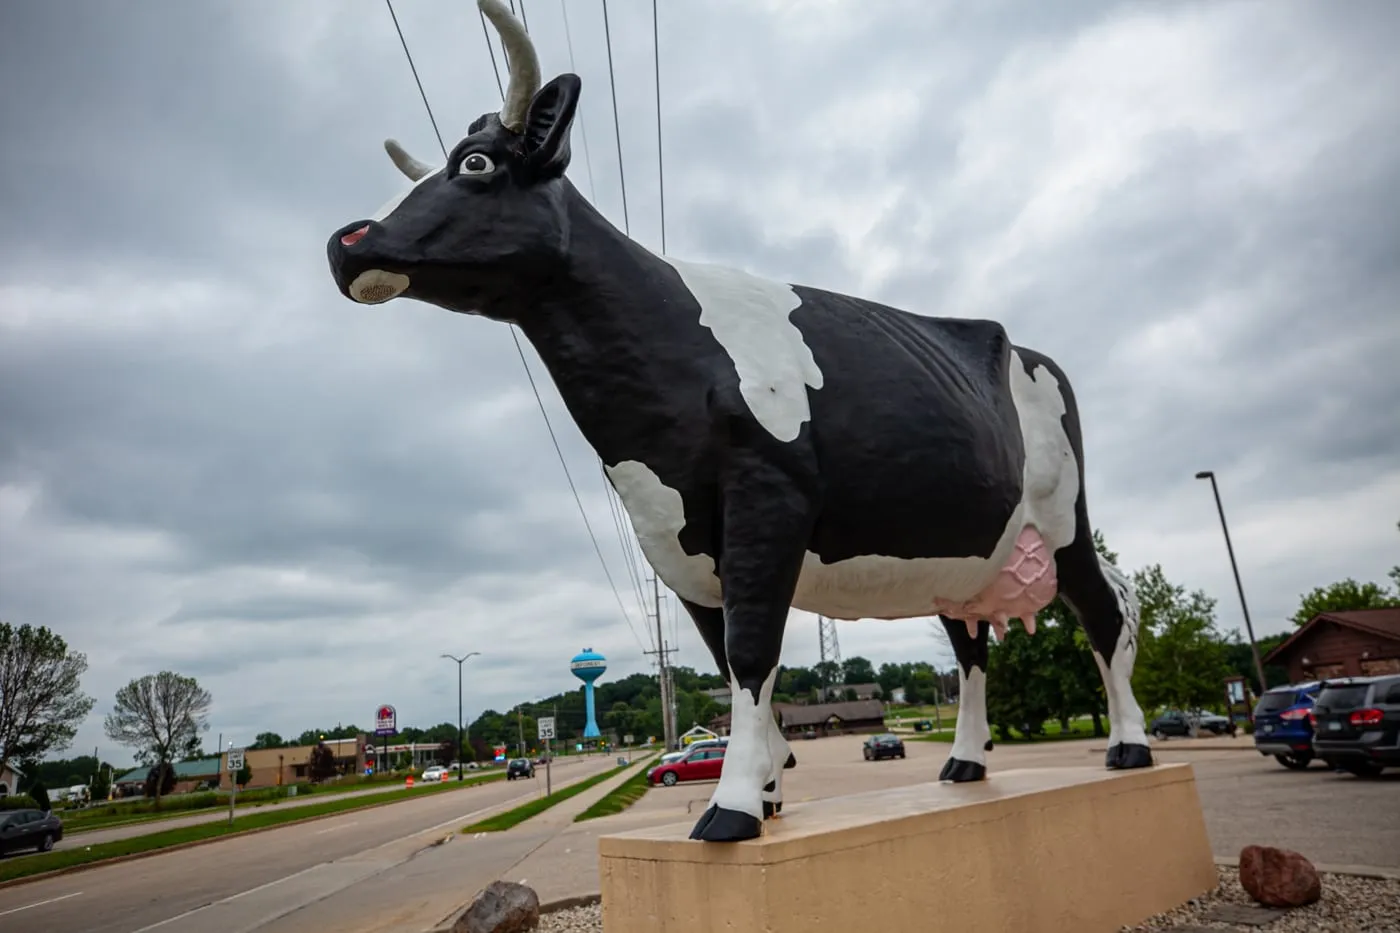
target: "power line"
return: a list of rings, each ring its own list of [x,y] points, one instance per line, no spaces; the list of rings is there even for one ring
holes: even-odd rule
[[[596,193],[586,132],[586,124],[583,112],[583,105],[580,101],[578,105],[578,123],[581,133],[590,192],[590,201],[596,203]],[[577,73],[565,0],[560,0],[560,4],[569,56],[571,72]]]
[[[654,43],[654,68],[656,107],[658,176],[660,203],[660,234],[661,254],[666,255],[666,238],[664,180],[664,163],[662,141],[661,105],[659,70],[659,36],[657,6],[656,0],[652,0],[653,37]]]
[[[516,328],[510,325],[511,336],[555,450],[590,539],[625,620],[640,648],[645,652],[645,647],[637,633],[610,572],[598,541],[589,521],[576,486],[570,472],[520,343]],[[416,67],[392,6],[392,0],[385,0],[392,17],[407,59],[417,81]],[[421,82],[417,82],[421,97],[436,133],[437,125]],[[439,146],[446,161],[447,151],[440,134],[438,134]],[[498,89],[502,83],[497,70]],[[492,59],[494,69],[495,63],[493,54]]]
[[[618,164],[624,220],[624,232],[630,237],[625,179],[620,138],[620,127],[613,60],[608,13],[607,0],[602,0],[609,72],[616,141],[618,153]]]
[[[483,11],[478,6],[478,11],[483,33],[500,95],[504,99],[504,90],[499,70],[490,38],[490,34]],[[406,44],[404,53],[408,54]],[[391,0],[386,0],[387,4]],[[427,106],[425,97],[425,107]]]

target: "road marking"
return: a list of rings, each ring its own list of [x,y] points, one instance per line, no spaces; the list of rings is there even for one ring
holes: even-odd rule
[[[83,892],[72,893],[29,904],[18,908],[14,908],[4,911],[0,911],[0,917],[5,916],[34,908],[80,896]]]
[[[353,821],[348,823],[342,824],[318,831],[314,834],[319,835],[329,833],[353,826],[358,825],[358,821]]]

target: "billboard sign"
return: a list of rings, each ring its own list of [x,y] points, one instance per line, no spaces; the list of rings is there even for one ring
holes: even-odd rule
[[[505,760],[507,750],[506,746],[495,746],[493,750],[494,754],[494,760],[498,762]]]
[[[375,735],[380,736],[385,736],[397,734],[396,721],[396,711],[394,707],[386,704],[381,706],[377,709]]]

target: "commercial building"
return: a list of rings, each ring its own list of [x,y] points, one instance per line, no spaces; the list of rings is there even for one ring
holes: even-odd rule
[[[833,703],[803,704],[773,703],[773,709],[784,736],[801,738],[809,732],[821,737],[834,735],[879,733],[885,731],[884,708],[882,702],[874,699]],[[711,730],[725,736],[730,734],[732,714],[726,713],[712,719],[709,724]]]
[[[1282,666],[1287,669],[1291,683],[1347,676],[1365,676],[1400,673],[1400,607],[1323,613],[1315,616],[1263,659],[1265,664]]]
[[[244,750],[244,764],[252,774],[246,788],[270,787],[303,782],[310,779],[309,766],[314,744],[288,747]],[[335,759],[337,774],[359,774],[366,768],[366,736],[362,734],[353,738],[323,740],[331,750]],[[231,789],[226,753],[220,757],[222,761],[220,787],[225,790]]]
[[[191,761],[172,763],[176,778],[176,784],[171,793],[175,794],[192,792],[206,785],[212,785],[217,782],[221,763],[221,758],[210,757]],[[142,793],[151,768],[147,767],[138,767],[116,778],[114,784],[118,795],[123,797],[138,796]]]

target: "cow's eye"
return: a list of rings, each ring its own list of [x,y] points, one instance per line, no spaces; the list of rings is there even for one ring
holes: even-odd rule
[[[493,161],[486,155],[482,153],[472,153],[463,158],[460,164],[460,173],[466,175],[481,175],[491,173],[495,168]]]

